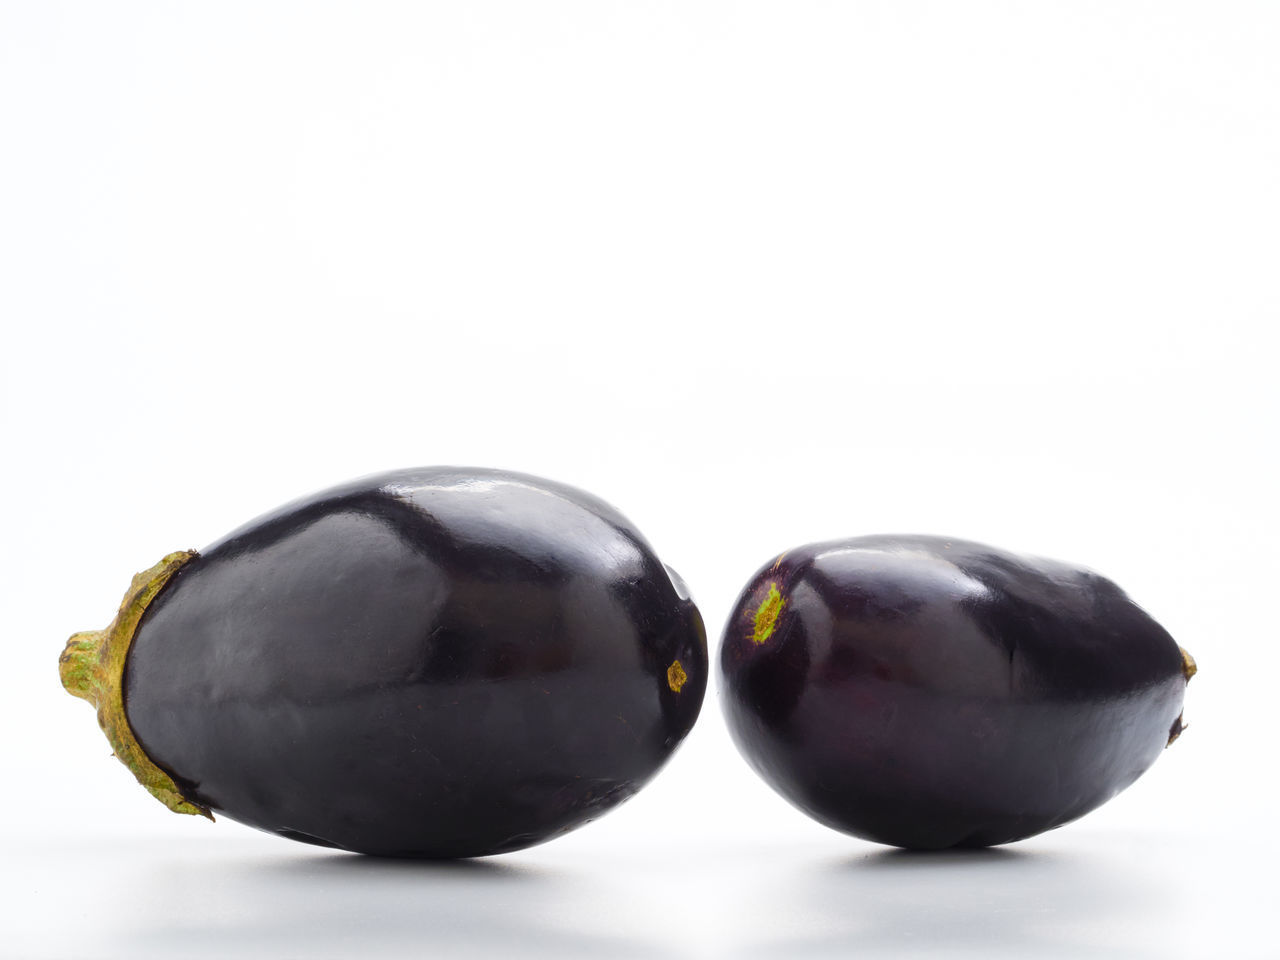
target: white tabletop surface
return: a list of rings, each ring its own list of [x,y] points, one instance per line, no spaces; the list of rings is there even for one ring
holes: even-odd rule
[[[1199,835],[1100,832],[1083,826],[1006,849],[950,854],[909,854],[831,836],[790,845],[744,835],[739,843],[703,842],[679,832],[647,848],[570,843],[483,861],[440,863],[380,860],[308,849],[263,836],[112,839],[78,843],[13,841],[6,856],[6,942],[0,954],[8,957],[143,960],[150,958],[370,958],[423,956],[502,957],[704,957],[801,958],[943,956],[985,958],[1127,957],[1132,958],[1274,957],[1275,882],[1256,865],[1275,862],[1276,847]]]

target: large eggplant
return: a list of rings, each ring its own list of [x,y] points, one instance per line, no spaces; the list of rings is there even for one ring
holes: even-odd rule
[[[723,704],[735,742],[754,768],[782,795],[823,824],[873,841],[920,849],[987,846],[1025,838],[1082,816],[1133,782],[1181,732],[1183,694],[1195,664],[1166,631],[1110,581],[1089,571],[968,542],[923,536],[872,536],[810,545],[786,552],[757,573],[739,597],[722,639]]]
[[[583,491],[526,475],[482,469],[420,468],[371,477],[296,501],[237,530],[202,552],[175,553],[136,580],[108,630],[73,636],[59,663],[68,690],[94,703],[116,753],[166,806],[185,813],[216,813],[291,838],[370,854],[465,858],[525,848],[585,823],[634,794],[665,762],[698,717],[708,673],[703,621],[682,583],[620,512]]]

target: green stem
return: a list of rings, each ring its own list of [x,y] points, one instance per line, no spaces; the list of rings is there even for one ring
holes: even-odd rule
[[[105,630],[76,633],[70,638],[59,660],[61,682],[70,694],[94,704],[99,723],[118,758],[147,790],[174,812],[213,817],[207,808],[184,797],[174,780],[149,758],[138,742],[128,722],[123,701],[123,678],[127,655],[137,628],[147,607],[168,581],[186,562],[196,556],[195,551],[180,551],[168,555],[155,566],[135,576],[115,618]]]

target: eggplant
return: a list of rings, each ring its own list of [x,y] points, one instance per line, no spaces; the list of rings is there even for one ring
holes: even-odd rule
[[[66,689],[94,703],[116,753],[150,791],[174,811],[226,817],[295,840],[375,855],[456,858],[504,853],[547,840],[593,819],[633,795],[669,758],[698,717],[709,669],[703,620],[683,583],[622,514],[596,497],[560,483],[495,469],[417,468],[370,477],[295,501],[232,532],[202,552],[179,552],[137,577],[109,629],[72,636],[59,662]]]
[[[1196,665],[1163,628],[1112,582],[1090,571],[954,538],[880,535],[817,543],[786,552],[759,570],[739,596],[724,632],[719,657],[723,706],[733,738],[748,762],[781,795],[822,824],[858,837],[904,848],[986,847],[1021,840],[1079,818],[1134,782],[1182,732],[1182,696]]]

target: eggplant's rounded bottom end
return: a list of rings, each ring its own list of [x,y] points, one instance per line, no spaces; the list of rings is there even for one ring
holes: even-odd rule
[[[473,838],[465,843],[449,837],[418,837],[397,842],[392,836],[371,837],[347,836],[338,841],[313,833],[286,827],[255,827],[271,835],[294,841],[375,860],[414,861],[446,863],[463,863],[514,852],[544,843],[591,822],[593,817],[547,832],[529,832],[492,839]]]
[[[971,811],[939,805],[923,806],[910,818],[889,816],[891,811],[882,808],[876,815],[862,810],[855,816],[835,815],[829,810],[817,813],[797,803],[798,808],[822,824],[842,834],[907,853],[934,854],[945,857],[949,853],[972,853],[1002,848],[1053,830],[1088,811],[1081,811],[1068,818],[1034,817],[1015,813],[992,811],[986,818]]]
[[[344,849],[340,845],[325,839],[300,831],[284,828],[273,831],[281,837],[299,842],[323,847],[331,849]]]
[[[877,837],[855,834],[854,835],[892,848],[904,854],[932,854],[942,856],[978,852],[994,849],[1008,843],[1015,842],[1026,837],[1018,837],[1010,839],[992,839],[983,831],[979,830],[959,838],[934,838],[926,839],[902,836],[893,838],[883,835]]]
[[[521,850],[542,842],[544,838],[531,839],[511,845],[503,845],[468,848],[434,847],[396,847],[368,846],[360,844],[344,845],[335,843],[297,831],[282,831],[274,831],[280,837],[373,860],[398,861],[450,864],[464,864]]]

